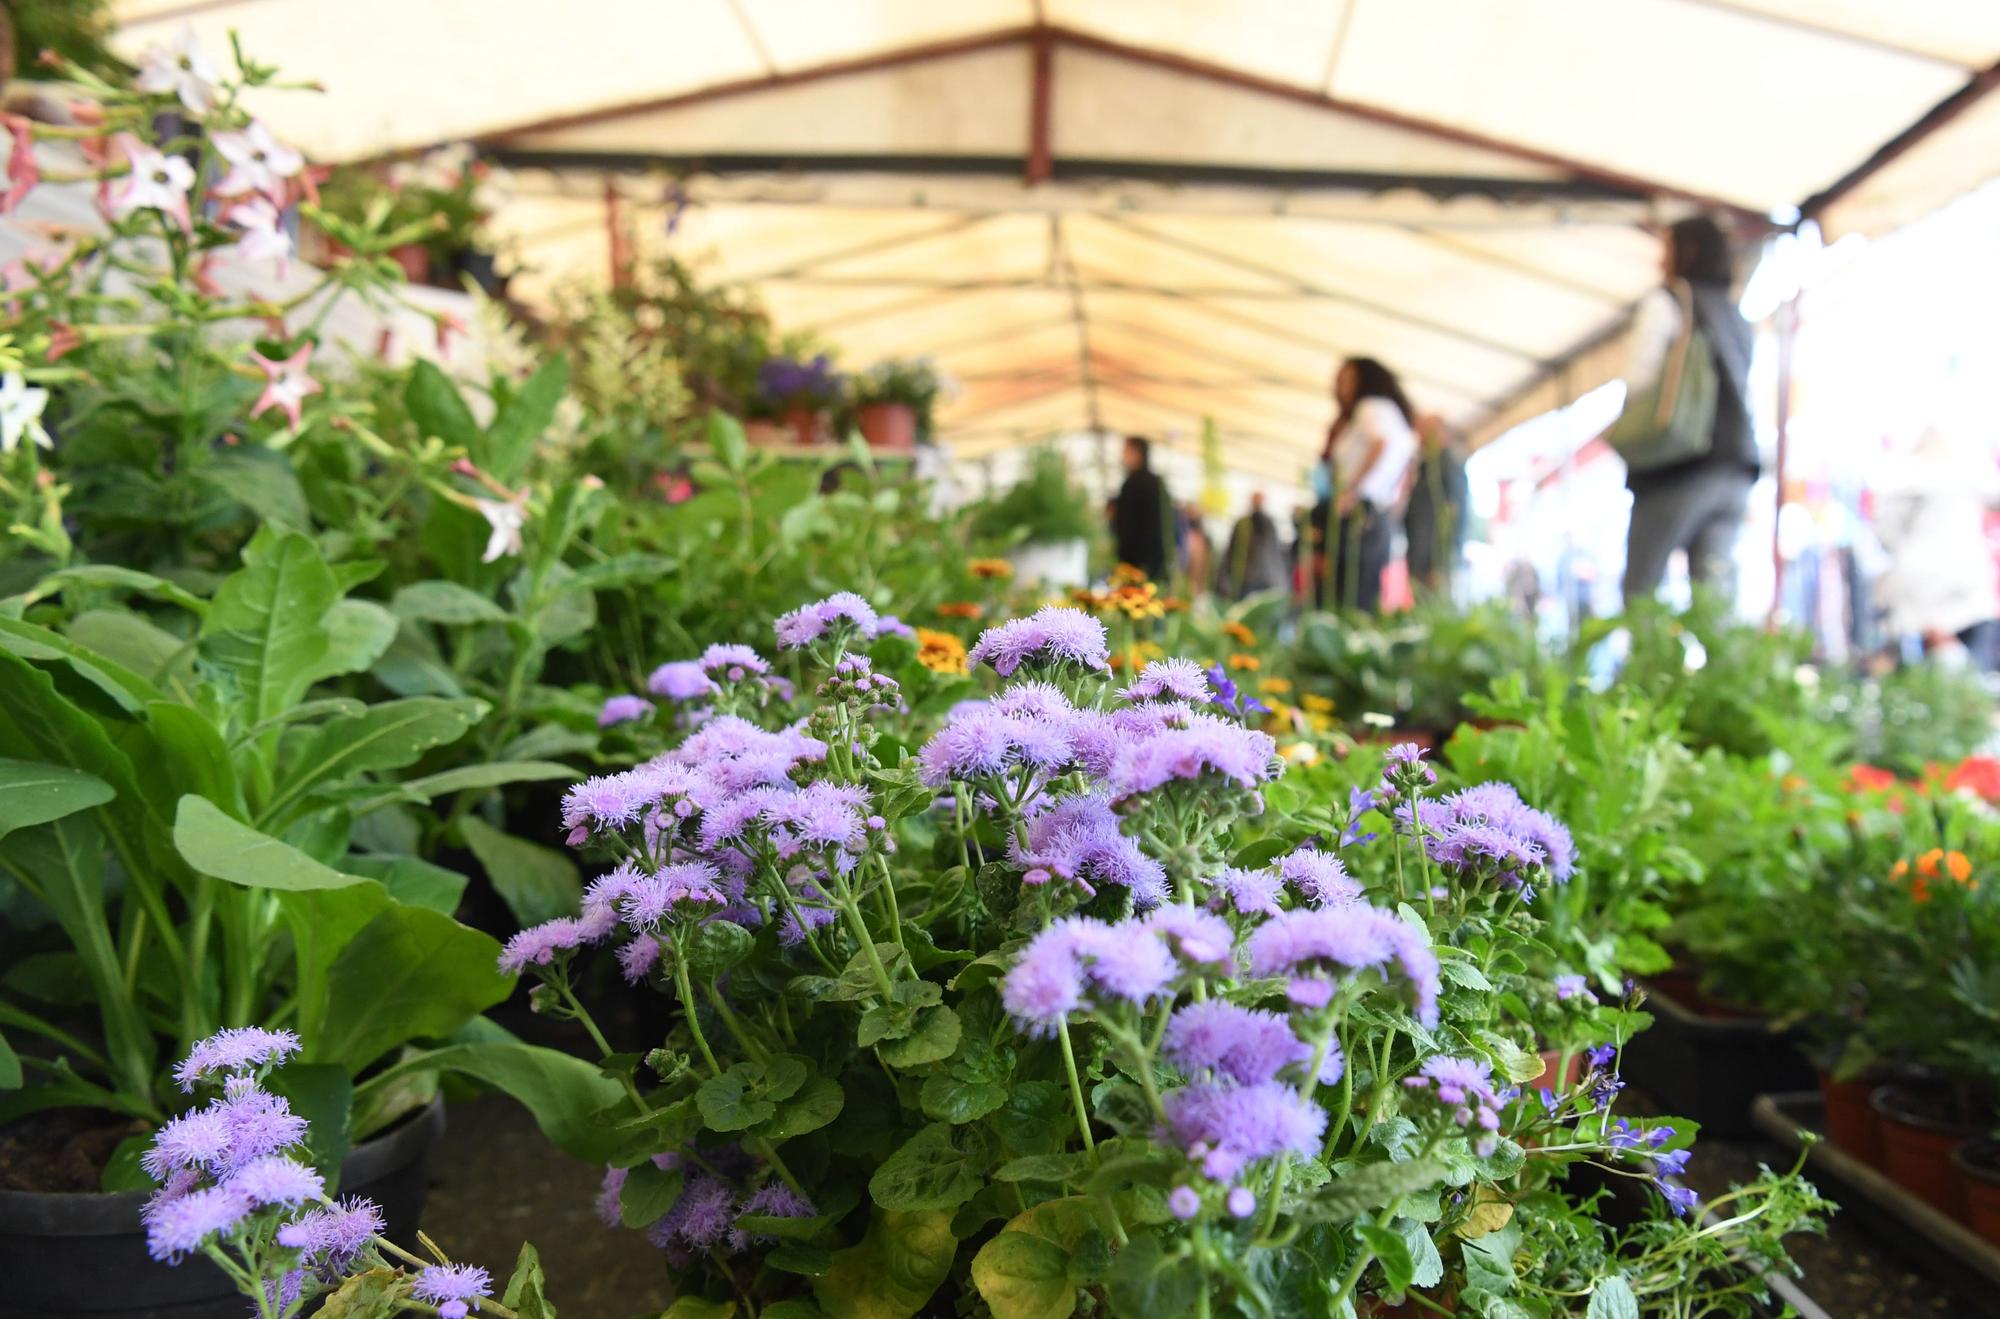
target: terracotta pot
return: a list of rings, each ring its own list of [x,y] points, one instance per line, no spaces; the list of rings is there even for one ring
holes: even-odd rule
[[[1580,1052],[1571,1055],[1567,1066],[1559,1077],[1557,1070],[1562,1061],[1562,1050],[1542,1050],[1539,1055],[1545,1066],[1542,1074],[1529,1083],[1530,1088],[1541,1091],[1568,1090],[1576,1085],[1582,1073],[1583,1058]]]
[[[1874,1168],[1882,1167],[1881,1139],[1877,1117],[1869,1100],[1876,1083],[1866,1079],[1841,1081],[1821,1072],[1817,1081],[1825,1104],[1827,1134],[1834,1147]]]
[[[1939,1211],[1962,1219],[1965,1211],[1961,1180],[1952,1160],[1953,1153],[1978,1129],[1967,1125],[1939,1119],[1921,1110],[1918,1092],[1887,1084],[1872,1091],[1870,1102],[1879,1124],[1883,1172],[1909,1192]]]
[[[884,449],[905,451],[914,449],[917,438],[917,419],[914,407],[899,403],[871,403],[856,409],[856,425],[869,445]]]
[[[770,419],[752,418],[743,422],[746,442],[752,445],[765,447],[787,445],[793,442],[793,434],[788,426]]]
[[[801,446],[823,444],[831,438],[828,415],[822,410],[800,408],[788,411],[783,418],[783,424],[790,432],[789,440]]]
[[[1975,1139],[1964,1142],[1953,1155],[1953,1163],[1959,1175],[1964,1209],[1963,1219],[1973,1230],[1990,1242],[2000,1246],[2000,1143],[1989,1139]]]
[[[390,255],[401,268],[407,280],[415,285],[428,283],[430,272],[430,260],[428,250],[420,244],[407,244],[391,250]]]

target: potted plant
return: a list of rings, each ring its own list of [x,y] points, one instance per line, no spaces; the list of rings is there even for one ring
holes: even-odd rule
[[[1002,495],[979,504],[971,513],[971,528],[975,538],[1007,551],[1022,584],[1061,588],[1082,587],[1089,579],[1090,545],[1100,526],[1088,495],[1071,481],[1066,460],[1053,445],[1036,449],[1019,481]]]
[[[777,355],[764,361],[758,371],[760,410],[780,420],[793,442],[802,446],[823,444],[831,440],[831,414],[841,399],[846,380],[833,366],[828,355],[822,353],[805,360]]]
[[[943,385],[934,367],[927,359],[897,359],[880,363],[857,376],[853,383],[854,416],[857,427],[870,445],[891,450],[909,450],[931,438],[933,410]]]

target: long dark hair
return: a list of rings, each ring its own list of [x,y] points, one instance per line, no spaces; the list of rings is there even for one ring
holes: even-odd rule
[[[1341,372],[1351,368],[1355,371],[1356,387],[1353,401],[1343,406],[1329,431],[1326,452],[1330,457],[1334,439],[1348,424],[1354,411],[1365,398],[1376,397],[1387,399],[1395,405],[1408,423],[1414,427],[1416,414],[1396,375],[1377,359],[1366,357],[1351,357],[1342,364]]]
[[[1727,287],[1735,276],[1730,240],[1718,223],[1708,216],[1698,215],[1675,222],[1668,230],[1672,256],[1671,265],[1673,275],[1692,284],[1717,284]]]

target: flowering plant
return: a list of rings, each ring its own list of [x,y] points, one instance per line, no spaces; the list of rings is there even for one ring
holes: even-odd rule
[[[759,402],[775,416],[797,410],[821,410],[829,408],[839,401],[846,386],[846,377],[836,370],[828,356],[822,352],[805,361],[785,356],[775,356],[766,360],[759,369]]]
[[[928,721],[939,681],[954,700],[965,686],[919,664],[863,597],[840,593],[777,619],[778,659],[721,647],[675,670],[693,716],[679,746],[632,769],[579,783],[564,804],[566,841],[606,865],[575,913],[521,931],[501,965],[538,976],[537,1006],[582,1027],[623,1089],[601,1207],[608,1221],[648,1233],[674,1270],[677,1294],[789,1316],[912,1315],[953,1293],[998,1315],[1346,1312],[1366,1298],[1457,1295],[1491,1314],[1557,1314],[1565,1296],[1701,1298],[1718,1313],[1745,1314],[1756,1279],[1676,1273],[1692,1242],[1809,1227],[1817,1201],[1785,1177],[1741,1194],[1764,1206],[1709,1234],[1679,1224],[1694,1198],[1676,1182],[1692,1126],[1614,1119],[1617,1047],[1645,1021],[1619,993],[1604,1001],[1576,976],[1550,984],[1528,969],[1537,889],[1572,883],[1577,850],[1564,827],[1497,783],[1446,796],[1414,747],[1392,750],[1383,773],[1331,794],[1286,783],[1273,740],[1229,711],[1198,663],[1163,658],[1116,687],[1102,623],[1057,607],[987,629],[967,657],[999,682]],[[1520,1207],[1561,1195],[1560,1174],[1587,1159],[1660,1188],[1645,1248],[1660,1267],[1632,1275],[1608,1237],[1536,1274],[1516,1271]],[[625,976],[669,995],[679,1012],[660,1046],[615,1056],[574,991],[573,972],[591,950],[612,944]],[[1599,1030],[1578,1084],[1524,1092],[1545,1070],[1520,1002],[1542,995]],[[780,667],[810,699],[771,700]]]

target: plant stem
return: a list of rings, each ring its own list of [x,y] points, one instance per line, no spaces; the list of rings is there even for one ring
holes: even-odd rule
[[[678,990],[691,1035],[713,1076],[720,1076],[722,1071],[709,1045],[698,1021],[697,1004],[687,970],[684,939],[677,939],[674,954],[675,965],[674,972]]]
[[[1093,1164],[1097,1162],[1097,1154],[1074,1055],[1067,1018],[1059,1020],[1058,1032],[1063,1060],[1080,1134],[1086,1150]]]

